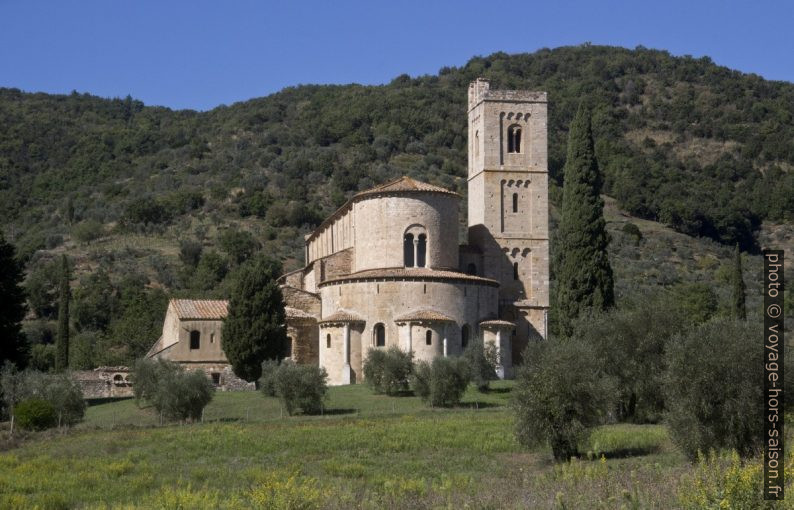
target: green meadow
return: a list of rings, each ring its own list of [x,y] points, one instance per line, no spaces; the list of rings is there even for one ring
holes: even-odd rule
[[[374,396],[366,386],[333,387],[323,416],[289,417],[282,413],[278,401],[253,392],[219,393],[205,411],[203,423],[158,425],[158,417],[149,409],[139,409],[131,399],[89,407],[84,423],[69,431],[28,436],[17,446],[0,453],[0,508],[148,508],[181,509],[272,508],[277,509],[328,508],[676,508],[676,492],[681,478],[693,469],[672,446],[663,425],[613,425],[596,429],[581,450],[589,452],[587,458],[564,465],[554,465],[547,447],[528,451],[519,447],[514,438],[512,415],[508,407],[511,383],[499,382],[485,395],[470,389],[458,409],[430,409],[414,397]]]

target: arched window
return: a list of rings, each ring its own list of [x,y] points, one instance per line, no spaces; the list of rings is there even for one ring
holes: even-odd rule
[[[461,344],[463,348],[466,348],[468,344],[469,340],[470,332],[470,328],[468,324],[464,324],[466,325],[462,326],[461,333]]]
[[[331,335],[329,332],[326,337],[326,347],[329,348],[331,347]]]
[[[519,278],[518,262],[514,262],[513,265],[513,276],[514,280],[518,280]]]
[[[375,325],[373,333],[375,346],[378,347],[385,347],[386,343],[385,332],[385,327],[381,322]]]
[[[517,193],[513,193],[512,198],[512,207],[513,213],[517,213],[518,211],[518,195]]]
[[[293,340],[291,336],[287,336],[283,358],[289,358],[292,356],[292,352]]]
[[[478,274],[477,273],[477,269],[475,264],[473,263],[469,263],[467,267],[467,274],[474,275]]]
[[[404,235],[404,267],[414,267],[414,235],[409,233]]]
[[[427,330],[426,333],[426,345],[432,345],[432,332],[431,330]]]
[[[124,385],[123,376],[120,374],[115,374],[113,378],[113,382],[115,386],[120,386]]]
[[[513,125],[509,127],[507,132],[508,144],[508,153],[521,153],[521,127]]]
[[[425,234],[421,234],[418,237],[417,252],[417,256],[416,267],[426,267],[426,259],[427,239]]]
[[[194,330],[190,332],[190,349],[193,350],[200,349],[200,332],[196,330]]]
[[[474,145],[474,156],[476,159],[479,155],[479,132],[475,130]]]

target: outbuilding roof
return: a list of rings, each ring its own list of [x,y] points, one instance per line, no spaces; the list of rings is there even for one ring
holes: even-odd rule
[[[171,299],[169,305],[174,311],[177,317],[184,320],[223,320],[228,314],[228,301],[224,300],[204,300],[182,299]]]
[[[292,307],[285,306],[285,314],[288,319],[317,319],[313,315],[300,309]]]

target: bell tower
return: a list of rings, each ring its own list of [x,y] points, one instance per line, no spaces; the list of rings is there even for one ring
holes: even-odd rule
[[[516,323],[512,349],[515,360],[530,339],[546,338],[549,301],[549,248],[547,140],[547,94],[543,92],[491,90],[487,81],[478,79],[470,84],[468,94],[468,243],[482,251],[483,276],[500,281],[499,302],[500,318]]]

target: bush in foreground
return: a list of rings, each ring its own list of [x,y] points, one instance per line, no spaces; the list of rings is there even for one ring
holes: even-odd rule
[[[153,406],[160,415],[169,420],[188,420],[197,421],[201,418],[203,410],[212,399],[216,390],[204,372],[199,370],[186,371],[178,364],[163,360],[142,360],[136,364],[133,374],[133,392],[137,400],[144,400]]]
[[[471,379],[471,375],[468,363],[462,358],[453,358],[437,357],[430,363],[423,361],[416,365],[412,379],[414,393],[433,407],[451,407],[459,403]]]
[[[664,387],[665,392],[666,418],[673,440],[691,460],[697,459],[697,453],[724,448],[734,449],[743,457],[749,457],[760,448],[764,440],[763,417],[764,410],[763,381],[760,370],[763,365],[763,353],[756,340],[762,337],[762,331],[748,322],[725,319],[717,319],[701,325],[675,337],[669,343],[665,357],[667,368]]]
[[[327,374],[324,368],[306,365],[298,365],[290,361],[284,361],[274,369],[271,364],[267,368],[267,375],[261,386],[263,393],[267,396],[277,396],[290,416],[299,410],[305,414],[318,414],[322,411],[324,402],[326,398],[328,389],[327,382]]]
[[[57,424],[57,417],[54,407],[47,401],[40,398],[33,398],[23,401],[16,405],[15,410],[15,417],[17,425],[22,429],[35,430],[42,430],[53,427]]]
[[[532,345],[525,351],[523,358],[527,362],[519,369],[512,403],[516,416],[516,436],[521,445],[530,447],[549,442],[555,460],[567,461],[578,454],[577,446],[593,426],[601,423],[612,406],[615,387],[614,381],[601,372],[592,348],[588,343],[573,338],[565,341],[553,340]]]
[[[34,399],[47,401],[54,411],[55,417],[54,425],[62,426],[75,424],[83,419],[86,406],[80,386],[66,373],[51,374],[28,370],[20,372],[8,363],[3,369],[0,378],[0,385],[2,389],[3,401],[5,409],[16,414],[18,404],[24,401]]]
[[[375,393],[393,396],[408,391],[410,378],[413,368],[412,354],[404,351],[393,345],[388,350],[376,349],[370,349],[363,363],[363,371],[365,380]]]
[[[484,344],[480,339],[474,339],[467,347],[463,353],[463,357],[469,366],[472,381],[480,392],[484,392],[488,390],[490,381],[498,379],[496,371],[498,363],[498,351],[494,343],[490,342]]]

